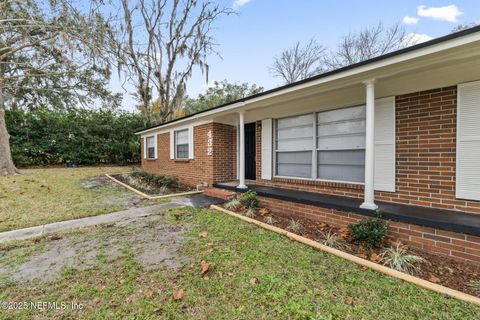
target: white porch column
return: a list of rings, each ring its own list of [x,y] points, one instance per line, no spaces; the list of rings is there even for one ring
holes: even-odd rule
[[[247,189],[247,187],[245,183],[245,143],[244,122],[244,111],[240,111],[239,114],[239,164],[240,162],[239,169],[239,185],[236,187],[242,189]]]
[[[365,174],[364,197],[364,202],[360,205],[361,208],[374,210],[378,208],[374,201],[374,169],[375,151],[374,134],[375,112],[375,80],[372,79],[364,82],[366,89],[366,133],[365,156]]]

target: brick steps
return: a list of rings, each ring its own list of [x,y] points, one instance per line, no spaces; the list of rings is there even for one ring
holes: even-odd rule
[[[211,187],[208,188],[204,190],[204,195],[206,195],[212,197],[219,198],[225,200],[230,200],[235,197],[236,193],[232,191],[222,189]]]

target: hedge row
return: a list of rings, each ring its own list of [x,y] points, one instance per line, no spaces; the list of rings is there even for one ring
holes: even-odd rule
[[[18,166],[63,164],[68,161],[74,161],[85,165],[105,163],[120,164],[134,163],[139,161],[140,151],[139,138],[133,134],[144,126],[140,115],[125,112],[105,110],[71,109],[59,111],[55,111],[43,108],[30,111],[6,111],[7,128],[11,137],[11,149],[14,162]]]

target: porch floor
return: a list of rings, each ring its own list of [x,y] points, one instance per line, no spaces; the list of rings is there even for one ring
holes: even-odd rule
[[[475,214],[458,211],[433,208],[387,202],[375,201],[382,213],[382,217],[389,220],[418,225],[478,236],[480,236],[480,214]],[[289,189],[274,187],[256,185],[253,181],[246,181],[249,190],[253,190],[260,196],[303,204],[310,205],[356,213],[361,215],[374,217],[375,213],[373,210],[363,209],[359,207],[363,201],[362,199]],[[238,182],[232,181],[233,182],[214,183],[213,186],[217,188],[241,192],[247,191],[242,189],[237,189]]]

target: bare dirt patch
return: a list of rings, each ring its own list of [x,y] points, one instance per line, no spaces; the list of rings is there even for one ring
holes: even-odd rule
[[[34,280],[49,281],[55,280],[64,272],[80,271],[93,267],[100,261],[113,261],[122,256],[126,248],[133,252],[135,259],[148,270],[163,267],[178,269],[183,258],[179,252],[183,239],[184,226],[167,223],[163,214],[158,214],[145,217],[120,221],[113,224],[99,226],[75,232],[37,240],[38,250],[32,250],[26,254],[24,246],[15,247],[0,254],[0,279],[22,283]],[[24,245],[31,246],[31,242]]]

